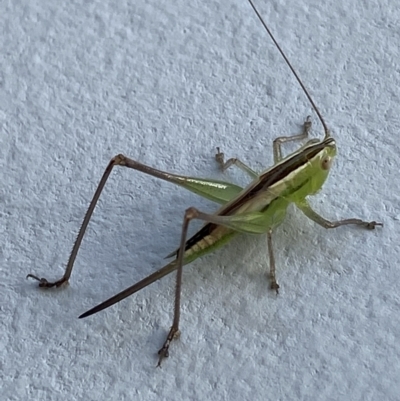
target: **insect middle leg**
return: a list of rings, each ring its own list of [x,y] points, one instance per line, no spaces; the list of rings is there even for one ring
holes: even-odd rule
[[[190,221],[196,219],[217,225],[223,226],[235,231],[246,233],[258,234],[262,234],[266,232],[266,224],[262,223],[268,220],[268,216],[260,212],[254,212],[242,214],[225,215],[209,214],[204,213],[193,207],[186,210],[183,222],[180,244],[177,261],[177,271],[175,291],[174,314],[173,323],[169,332],[167,338],[159,352],[159,361],[157,366],[160,366],[163,359],[169,355],[169,347],[172,341],[180,336],[179,328],[180,312],[180,307],[182,280],[182,274],[186,249],[186,240],[188,228]],[[268,230],[268,244],[271,267],[270,274],[272,281],[271,287],[277,291],[279,287],[275,278],[275,264],[272,249],[271,233],[272,229]]]
[[[272,244],[272,230],[267,231],[267,241],[269,257],[270,269],[270,278],[271,282],[270,287],[271,289],[276,291],[277,295],[279,292],[279,286],[276,280],[275,267],[275,261]]]
[[[232,158],[228,159],[225,163],[224,157],[224,153],[220,151],[220,147],[217,147],[217,152],[215,156],[215,158],[221,169],[223,171],[227,170],[230,167],[234,165],[239,168],[247,174],[253,179],[257,178],[258,174],[243,162],[236,158]]]
[[[308,116],[303,124],[303,129],[302,133],[296,135],[290,136],[284,136],[276,138],[273,143],[274,162],[276,163],[282,160],[282,151],[281,147],[283,143],[300,140],[306,139],[308,137],[312,124],[310,115]],[[224,153],[220,151],[220,147],[217,147],[217,152],[215,156],[217,162],[220,166],[221,170],[224,171],[230,167],[234,165],[239,168],[246,173],[253,179],[257,178],[259,175],[253,170],[248,166],[240,160],[236,158],[231,158],[226,161],[224,159]]]

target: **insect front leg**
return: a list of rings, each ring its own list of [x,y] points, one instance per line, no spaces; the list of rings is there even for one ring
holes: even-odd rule
[[[311,120],[311,116],[308,116],[303,124],[303,129],[301,134],[296,135],[279,137],[274,140],[273,145],[274,162],[277,163],[282,160],[283,156],[282,155],[282,151],[281,147],[283,143],[291,142],[292,141],[303,140],[307,138],[311,129],[312,124]]]
[[[346,219],[335,221],[330,221],[324,218],[312,209],[307,200],[304,200],[300,202],[296,202],[296,206],[309,218],[321,226],[327,229],[335,228],[340,226],[347,225],[356,225],[368,229],[375,229],[376,226],[383,226],[383,224],[375,221],[367,222],[360,219],[354,218]]]

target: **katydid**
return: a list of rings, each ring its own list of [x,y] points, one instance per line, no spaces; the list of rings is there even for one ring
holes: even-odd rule
[[[281,144],[291,141],[306,139],[311,128],[310,116],[304,121],[302,133],[293,136],[277,138],[273,144],[274,165],[259,174],[237,159],[230,159],[225,162],[223,153],[217,147],[216,159],[223,171],[235,164],[254,179],[247,187],[243,188],[227,182],[183,176],[164,172],[135,161],[121,154],[113,157],[106,168],[87,211],[75,242],[63,277],[57,281],[51,282],[31,274],[27,276],[39,281],[39,286],[44,288],[59,287],[69,280],[77,254],[87,227],[98,200],[112,169],[116,166],[122,166],[137,170],[180,186],[199,195],[223,205],[213,214],[206,214],[193,207],[187,209],[184,215],[179,248],[167,256],[175,258],[161,269],[81,315],[80,318],[89,316],[113,305],[177,269],[173,324],[159,353],[158,367],[169,354],[170,343],[180,335],[179,327],[181,295],[182,273],[183,266],[206,254],[215,250],[229,242],[233,237],[241,233],[266,234],[269,257],[271,289],[278,293],[279,286],[275,274],[275,263],[272,245],[272,231],[284,221],[288,204],[293,203],[310,219],[325,228],[332,228],[351,224],[370,229],[383,225],[374,221],[368,222],[354,218],[336,221],[327,220],[314,211],[307,201],[307,197],[319,191],[327,178],[333,160],[336,155],[336,145],[319,111],[308,92],[251,0],[248,0],[255,13],[302,88],[323,126],[325,133],[323,140],[312,139],[287,157],[282,157]],[[188,224],[194,219],[204,220],[204,226],[187,240]]]

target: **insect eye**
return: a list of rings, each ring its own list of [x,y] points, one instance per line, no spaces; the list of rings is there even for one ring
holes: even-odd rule
[[[332,164],[332,158],[328,156],[326,156],[326,157],[322,159],[321,166],[322,169],[325,170],[329,170]]]

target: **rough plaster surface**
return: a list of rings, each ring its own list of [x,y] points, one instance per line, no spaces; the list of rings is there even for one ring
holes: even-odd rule
[[[286,222],[273,234],[280,292],[278,298],[268,290],[268,261],[264,237],[242,237],[218,252],[185,268],[180,340],[172,345],[171,356],[160,369],[155,369],[157,352],[172,321],[173,281],[172,275],[104,312],[82,321],[76,316],[162,266],[164,256],[178,245],[183,210],[192,205],[211,212],[216,206],[184,190],[128,170],[116,169],[105,189],[80,250],[68,288],[40,292],[35,282],[24,279],[28,272],[54,279],[61,275],[84,214],[101,174],[112,156],[121,152],[152,166],[169,171],[246,183],[246,177],[234,169],[221,175],[212,159],[217,145],[229,156],[237,156],[259,171],[272,163],[271,143],[274,137],[296,133],[311,107],[245,1],[71,1],[4,1],[0,6],[0,184],[0,326],[0,382],[1,400],[246,400],[358,400],[398,400],[400,371],[399,166],[400,99],[399,10],[395,2],[386,1],[350,4],[346,1],[257,1],[258,6],[306,84],[338,141],[339,155],[323,191],[311,200],[316,209],[327,218],[355,217],[384,221],[384,228],[369,232],[350,227],[327,231],[310,222],[298,210],[290,209]],[[314,135],[320,135],[321,127],[313,113]]]

